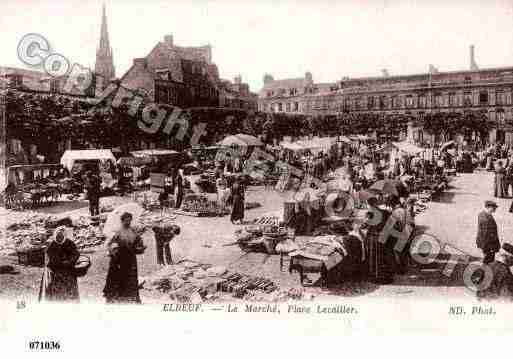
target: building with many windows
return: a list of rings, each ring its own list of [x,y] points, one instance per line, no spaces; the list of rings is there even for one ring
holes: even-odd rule
[[[264,74],[264,85],[259,94],[258,103],[258,110],[264,112],[306,113],[311,112],[311,102],[308,101],[311,95],[327,95],[332,91],[336,89],[336,83],[321,84],[323,83],[314,84],[311,72],[306,72],[304,78],[298,78],[274,80],[273,76],[269,74]]]
[[[479,69],[474,58],[474,47],[470,46],[469,70],[443,72],[430,65],[428,72],[422,74],[391,76],[385,71],[379,77],[345,78],[323,89],[308,78],[296,80],[273,81],[271,77],[264,85],[259,97],[259,110],[269,112],[289,112],[290,107],[295,112],[308,114],[369,113],[404,114],[419,117],[426,113],[443,112],[486,111],[489,120],[496,125],[490,133],[490,141],[513,143],[513,67]],[[298,89],[298,93],[292,94],[292,88]]]

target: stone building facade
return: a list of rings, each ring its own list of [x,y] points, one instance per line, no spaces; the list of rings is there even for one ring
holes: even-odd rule
[[[427,113],[444,112],[485,111],[494,128],[490,132],[490,141],[513,144],[513,67],[479,69],[474,58],[474,47],[470,46],[469,70],[442,72],[431,65],[426,73],[410,75],[390,76],[386,70],[380,77],[344,78],[323,91],[312,82],[305,79],[276,81],[268,80],[259,96],[259,109],[268,112],[289,112],[287,102],[298,103],[293,112],[308,114],[368,113],[399,114],[411,115],[417,117]],[[308,91],[303,91],[293,96],[289,87],[301,86],[305,89],[319,89]]]
[[[243,83],[239,75],[232,81],[220,79],[217,65],[212,62],[212,49],[210,45],[195,47],[182,47],[174,44],[172,35],[166,35],[163,42],[159,42],[145,58],[138,58],[134,59],[133,65],[121,79],[121,85],[131,89],[143,90],[154,102],[172,105],[184,108],[197,107],[230,107],[244,109],[257,109],[257,95],[250,92],[248,83]]]
[[[199,47],[179,47],[174,44],[172,35],[167,35],[162,42],[158,43],[145,58],[135,58],[132,66],[120,79],[122,86],[136,90],[144,90],[151,100],[158,103],[164,103],[180,107],[205,106],[219,106],[219,93],[217,85],[220,81],[217,66],[211,62],[211,49],[210,45]]]
[[[258,103],[258,110],[262,112],[309,113],[311,104],[308,99],[313,95],[319,95],[323,96],[328,94],[335,89],[337,83],[314,83],[311,72],[306,72],[304,78],[296,78],[275,80],[271,74],[264,74],[264,85],[259,94]]]
[[[250,91],[249,85],[247,83],[243,83],[240,75],[235,77],[233,82],[226,80],[222,80],[220,84],[220,106],[222,107],[242,109],[246,110],[257,111],[258,107],[258,95]]]
[[[95,82],[96,78],[92,72],[92,79],[91,84],[86,90],[76,87],[67,86],[68,76],[53,77],[41,71],[31,70],[21,68],[5,67],[0,67],[0,80],[4,82],[6,87],[23,91],[44,93],[66,95],[81,97],[95,97]],[[72,81],[73,85],[76,81]]]

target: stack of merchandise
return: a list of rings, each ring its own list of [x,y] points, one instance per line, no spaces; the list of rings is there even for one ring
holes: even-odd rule
[[[186,260],[164,268],[143,281],[146,289],[153,290],[157,290],[169,294],[170,298],[177,301],[184,302],[210,301],[225,296],[226,299],[233,298],[242,298],[251,292],[258,293],[270,293],[278,289],[273,282],[266,279],[237,273],[229,272],[225,267],[199,263]]]
[[[185,197],[180,210],[175,213],[187,215],[204,217],[211,216],[217,216],[220,214],[219,207],[216,201],[209,199],[206,195],[190,194]]]
[[[159,210],[162,207],[159,200],[159,193],[154,192],[150,191],[144,191],[133,196],[134,201],[138,203],[140,206],[149,211]],[[174,202],[174,196],[168,196],[168,201],[170,204]]]
[[[251,251],[264,252],[270,254],[274,254],[275,252],[276,245],[287,238],[287,232],[286,228],[280,226],[281,221],[279,217],[272,215],[266,215],[256,218],[252,225],[248,225],[243,229],[235,230],[235,239],[243,251]]]
[[[155,226],[163,226],[168,227],[171,225],[175,224],[176,216],[171,216],[167,214],[164,216],[160,213],[156,213],[148,211],[145,211],[138,220],[138,224],[146,228],[151,228]]]

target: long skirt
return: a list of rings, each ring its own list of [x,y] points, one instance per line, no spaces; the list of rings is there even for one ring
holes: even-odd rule
[[[242,197],[240,196],[235,195],[234,197],[233,195],[233,206],[231,216],[231,221],[243,220],[244,218],[244,201]]]
[[[506,192],[507,192],[506,188],[505,179],[503,175],[497,175],[495,176],[494,185],[494,196],[500,198],[502,198],[506,196]]]
[[[383,284],[392,282],[394,274],[393,253],[391,253],[387,250],[391,245],[381,243],[378,239],[378,233],[369,233],[367,236],[367,256],[369,269],[368,272],[370,281]]]
[[[109,265],[104,293],[107,303],[141,303],[139,292],[137,261],[136,255],[120,248],[120,252],[116,256],[112,256]]]
[[[64,301],[79,302],[79,294],[77,278],[74,274],[68,271],[52,271],[46,267],[40,284],[39,299],[41,301]]]

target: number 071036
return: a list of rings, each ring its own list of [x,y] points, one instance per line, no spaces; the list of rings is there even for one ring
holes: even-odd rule
[[[31,341],[27,344],[29,345],[29,350],[39,350],[43,351],[50,350],[60,350],[61,348],[60,343],[57,341]]]

